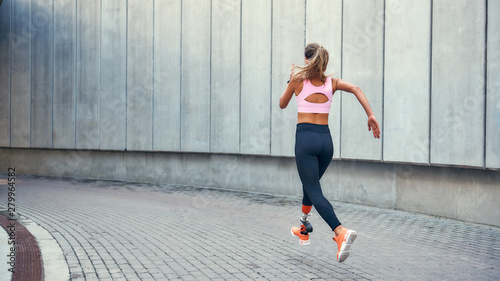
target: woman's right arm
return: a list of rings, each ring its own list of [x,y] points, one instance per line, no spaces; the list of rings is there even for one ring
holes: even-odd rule
[[[292,76],[295,68],[295,64],[292,64],[289,81],[287,83],[287,87],[280,97],[279,105],[281,109],[283,109],[287,107],[292,97],[295,92],[295,87],[297,86],[297,82],[296,79],[292,79]]]
[[[279,101],[279,105],[281,109],[283,109],[287,107],[295,91],[296,82],[294,81],[292,81],[288,83],[287,87],[282,94]]]
[[[380,138],[380,132],[379,125],[372,110],[368,101],[365,95],[359,87],[351,83],[345,81],[341,79],[338,79],[336,84],[337,86],[336,90],[339,90],[349,92],[355,95],[358,100],[363,107],[368,117],[368,126],[369,130],[373,132],[375,138]]]

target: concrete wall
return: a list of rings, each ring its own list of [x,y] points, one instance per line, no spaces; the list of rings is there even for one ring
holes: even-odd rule
[[[52,0],[48,1],[6,0],[1,7],[0,68],[1,124],[0,143],[2,147],[225,153],[279,156],[293,156],[296,107],[294,100],[285,111],[278,108],[278,99],[286,85],[291,64],[303,64],[303,45],[315,41],[322,43],[331,53],[329,72],[363,88],[382,127],[382,140],[375,140],[366,129],[366,116],[355,97],[348,93],[336,93],[330,121],[335,145],[335,159],[347,159],[500,169],[500,139],[498,73],[498,20],[491,16],[498,13],[498,1],[448,0],[395,1],[373,0],[328,1],[324,0],[281,0],[267,1],[227,0],[99,1]]]
[[[485,155],[486,167],[500,167],[500,18],[497,16],[491,16],[500,14],[500,0],[489,0],[488,5],[488,21],[486,67],[487,74],[486,87],[487,91],[486,98],[486,151]]]
[[[430,77],[431,49],[429,43],[431,39],[431,1],[389,1],[386,3],[385,24],[384,91],[384,134],[383,151],[384,161],[416,163],[429,164],[430,126]]]
[[[447,1],[434,1],[432,33],[432,49],[431,124],[431,163],[475,166],[480,167],[485,164],[484,157],[485,145],[485,106],[485,42],[486,38],[485,25],[485,1],[459,1],[459,6],[457,1],[449,0]]]
[[[429,176],[440,176],[442,167],[463,167],[467,174],[500,169],[500,21],[494,15],[500,14],[500,0],[403,0],[150,0],[146,1],[94,0],[4,0],[0,8],[0,147],[30,149],[68,150],[69,154],[83,150],[97,151],[118,151],[153,152],[230,154],[238,160],[265,155],[270,162],[293,156],[296,115],[295,100],[284,110],[279,109],[278,100],[286,85],[291,64],[302,64],[304,44],[317,41],[330,51],[329,73],[360,86],[365,93],[382,127],[382,139],[376,140],[367,129],[365,113],[352,94],[337,92],[329,119],[335,147],[334,159],[375,162],[385,169],[405,167],[399,164],[421,165]],[[405,208],[414,210],[428,207],[407,200],[400,188],[413,188],[412,184],[400,185],[394,176],[392,185],[388,185],[381,196],[364,196],[365,189],[349,188],[342,200]],[[378,169],[376,164],[339,164]],[[26,170],[39,175],[45,168]],[[421,201],[426,197],[414,197]]]
[[[7,171],[9,167],[15,167],[18,174],[32,174],[60,176],[175,184],[222,188],[245,191],[294,196],[298,199],[302,197],[302,189],[293,158],[241,155],[198,153],[142,152],[99,151],[93,150],[84,151],[33,149],[0,149],[0,171]],[[342,160],[334,160],[321,180],[323,193],[328,199],[389,208],[395,208],[491,225],[500,226],[500,189],[497,185],[500,181],[500,173],[495,171],[441,167]],[[22,188],[21,180],[16,186]]]

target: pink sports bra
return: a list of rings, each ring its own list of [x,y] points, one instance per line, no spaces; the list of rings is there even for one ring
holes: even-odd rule
[[[327,76],[326,82],[322,85],[318,87],[313,85],[309,80],[304,80],[303,88],[299,95],[296,96],[296,100],[297,104],[298,112],[305,113],[329,113],[332,101],[333,92],[332,87],[332,78]],[[316,103],[310,102],[304,99],[313,94],[321,94],[325,95],[328,99],[328,101],[321,103]]]

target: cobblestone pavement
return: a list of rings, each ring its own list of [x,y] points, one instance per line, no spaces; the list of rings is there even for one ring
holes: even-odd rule
[[[341,221],[345,226],[358,231],[358,238],[353,245],[351,256],[342,264],[336,263],[336,245],[333,241],[331,232],[316,212],[310,219],[314,227],[310,246],[300,246],[297,238],[290,235],[290,226],[298,225],[300,214],[300,198],[284,197],[192,187],[146,184],[125,182],[66,179],[17,175],[16,201],[18,213],[37,223],[48,231],[62,248],[69,269],[71,280],[500,280],[500,232],[499,228],[404,212],[336,202],[332,202]],[[1,188],[0,209],[5,207],[5,189]]]

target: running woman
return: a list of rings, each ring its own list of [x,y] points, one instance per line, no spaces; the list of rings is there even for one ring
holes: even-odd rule
[[[298,118],[296,132],[295,155],[298,172],[303,186],[303,191],[301,227],[292,227],[291,231],[293,235],[297,236],[301,245],[309,245],[309,232],[312,232],[312,227],[307,219],[313,206],[333,231],[335,235],[333,239],[338,245],[337,261],[341,263],[349,256],[351,246],[358,234],[354,231],[343,227],[336,215],[330,202],[324,197],[319,181],[332,160],[333,154],[333,144],[328,125],[328,118],[333,95],[338,90],[353,93],[364,109],[368,117],[368,129],[373,132],[374,138],[380,138],[380,132],[379,125],[365,95],[359,87],[340,79],[325,75],[329,59],[329,55],[326,49],[316,43],[306,45],[305,51],[305,66],[301,67],[292,66],[289,83],[280,98],[280,108],[283,109],[287,107],[293,95],[295,94],[298,111]]]

